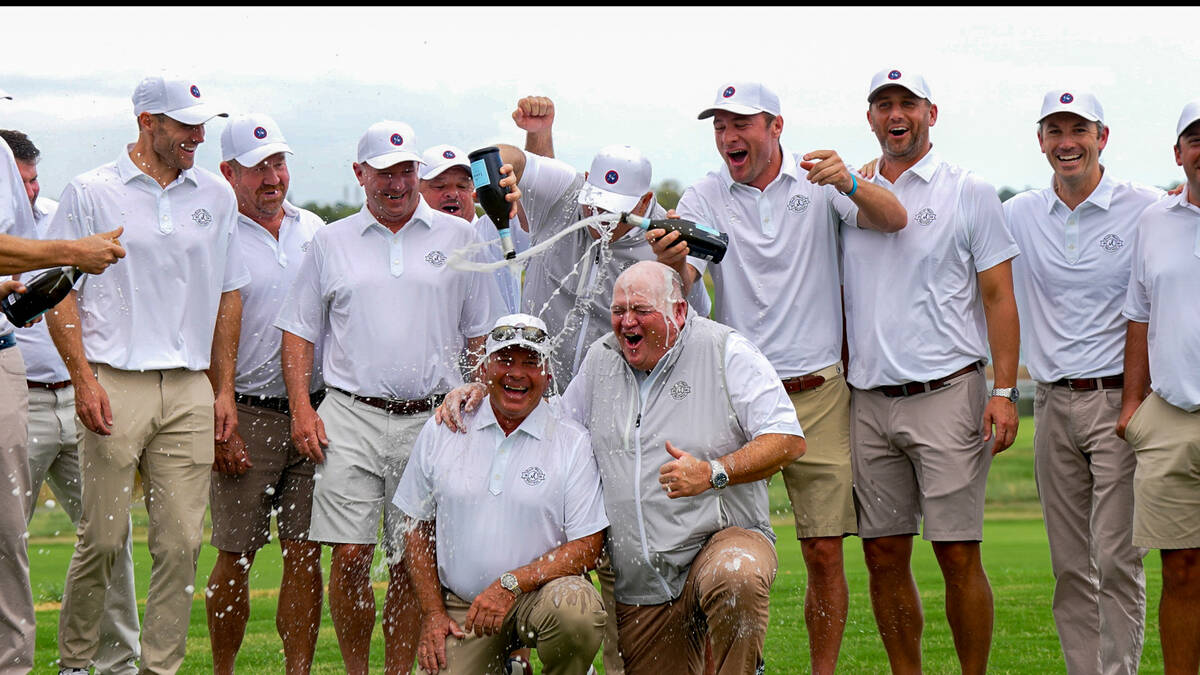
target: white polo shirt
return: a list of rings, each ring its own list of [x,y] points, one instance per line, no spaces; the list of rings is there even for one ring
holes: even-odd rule
[[[761,351],[744,336],[734,332],[726,339],[724,369],[731,405],[748,437],[753,439],[765,434],[784,434],[804,437],[804,432],[797,419],[795,409],[776,372]],[[588,419],[590,410],[586,393],[590,385],[585,373],[581,372],[566,390],[560,401],[560,408],[564,414],[582,424]],[[643,404],[654,382],[662,372],[662,366],[670,361],[665,355],[649,373],[635,371]]]
[[[1148,324],[1148,345],[1151,388],[1167,402],[1188,412],[1200,411],[1200,209],[1188,201],[1189,187],[1178,196],[1167,196],[1145,209],[1138,220],[1132,255],[1133,259],[1127,297],[1122,314],[1130,320]]]
[[[762,350],[782,379],[809,374],[838,362],[841,358],[842,326],[838,228],[841,222],[856,228],[858,207],[833,187],[811,184],[798,167],[801,156],[784,149],[780,173],[763,191],[733,181],[725,165],[686,190],[676,209],[680,217],[709,225],[729,234],[730,242],[723,262],[710,266],[694,257],[687,260],[702,274],[708,267],[714,282],[716,303],[715,320],[738,330]]]
[[[450,267],[446,261],[457,250],[480,242],[473,226],[461,218],[431,209],[422,198],[410,221],[394,234],[375,220],[367,208],[318,230],[274,325],[315,344],[324,338],[323,374],[326,384],[357,395],[410,400],[447,392],[464,381],[458,361],[468,338],[486,335],[504,307],[490,273],[461,272]]]
[[[24,183],[10,148],[7,143],[0,139],[0,233],[23,238],[37,238],[34,218],[29,200],[24,187]],[[14,328],[4,315],[0,312],[0,336],[10,333]]]
[[[256,222],[239,213],[238,220],[243,257],[250,271],[250,282],[241,289],[243,308],[235,381],[237,393],[267,397],[286,397],[287,393],[282,374],[281,347],[282,332],[274,323],[316,233],[324,224],[320,217],[285,201],[283,205],[284,217],[280,226],[278,240]],[[319,366],[311,379],[311,391],[324,388]],[[314,362],[319,365],[323,340],[316,340]]]
[[[505,313],[516,313],[521,311],[521,291],[520,270],[512,267],[504,267],[494,271],[493,277],[505,304]],[[490,243],[483,250],[482,258],[488,262],[496,262],[503,259],[503,250],[499,242],[499,231],[490,219],[485,215],[476,217],[472,224],[481,240]],[[510,220],[509,225],[515,251],[520,254],[529,247],[529,235],[521,227],[516,218]]]
[[[175,181],[164,188],[134,165],[126,149],[116,160],[75,178],[64,190],[47,235],[50,239],[72,239],[125,227],[121,240],[127,256],[98,275],[87,275],[77,288],[84,350],[87,360],[126,370],[153,370],[181,368],[197,371],[209,368],[213,334],[222,293],[239,289],[250,280],[238,244],[236,196],[223,178],[197,166],[181,172]]]
[[[70,380],[69,373],[53,343],[47,328],[47,321],[43,319],[32,326],[17,329],[15,336],[26,367],[26,378],[31,381],[45,383],[56,383]],[[56,201],[39,196],[33,209],[37,238],[43,239],[58,205]],[[22,274],[21,278],[27,282],[43,271],[39,270]]]
[[[924,382],[947,375],[971,363],[988,359],[987,329],[977,274],[1016,256],[1020,251],[1006,228],[1001,204],[994,187],[962,168],[944,161],[932,150],[892,184],[877,173],[873,181],[892,191],[906,208],[909,218],[906,228],[893,234],[843,227],[845,305],[850,359],[848,383],[861,389],[912,382]]]
[[[555,416],[545,404],[538,405],[514,432],[506,436],[496,421],[491,405],[487,401],[468,422],[468,434],[454,433],[430,419],[418,435],[410,459],[392,502],[414,520],[435,521],[438,573],[441,583],[468,603],[504,573],[523,566],[563,544],[602,531],[608,526],[599,472],[585,428],[575,422]]]
[[[1159,189],[1112,178],[1107,171],[1089,197],[1072,211],[1060,200],[1052,187],[1027,191],[1008,200],[1003,206],[1008,228],[1022,253],[1013,260],[1014,290],[1020,313],[1021,341],[1024,360],[1033,379],[1040,382],[1054,382],[1064,378],[1094,378],[1122,373],[1126,323],[1121,311],[1125,301],[1137,216],[1164,193]]]

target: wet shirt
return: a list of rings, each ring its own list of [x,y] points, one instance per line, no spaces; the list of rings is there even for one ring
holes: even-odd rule
[[[238,393],[268,397],[286,397],[287,393],[282,374],[281,346],[282,331],[273,324],[318,230],[324,224],[320,217],[284,201],[284,217],[280,226],[278,240],[256,222],[239,213],[238,222],[243,255],[250,272],[250,282],[241,289],[243,308],[234,388]],[[315,391],[324,387],[319,368],[323,340],[315,341],[314,363],[319,365],[311,380],[310,389]]]
[[[841,223],[856,227],[858,207],[830,186],[818,186],[809,182],[798,166],[801,157],[783,149],[783,162],[779,175],[763,190],[733,181],[725,165],[685,190],[677,208],[680,217],[708,225],[729,234],[730,242],[723,262],[714,265],[689,257],[687,261],[701,273],[707,268],[713,278],[716,303],[714,318],[744,334],[765,354],[781,377],[788,378],[812,373],[840,361],[842,342],[842,307],[840,283],[838,229]]]
[[[521,296],[520,269],[512,267],[504,267],[494,271],[493,277],[505,304],[505,314],[521,312]],[[503,250],[500,244],[499,232],[494,223],[485,215],[476,217],[472,223],[481,239],[489,244],[482,251],[482,259],[488,262],[497,262],[503,259]],[[515,218],[510,220],[509,227],[515,250],[518,254],[529,248],[529,236]]]
[[[1151,388],[1168,403],[1189,412],[1200,410],[1200,271],[1200,208],[1188,201],[1190,187],[1179,195],[1166,197],[1147,208],[1138,219],[1128,291],[1123,313],[1130,320],[1148,324],[1148,342]]]
[[[504,308],[490,274],[454,270],[448,263],[451,255],[461,249],[482,244],[470,222],[430,208],[422,199],[408,223],[395,233],[377,222],[365,206],[357,213],[319,229],[274,325],[314,344],[324,338],[323,373],[326,384],[357,395],[412,400],[446,392],[463,382],[460,359],[468,338],[485,335]]]
[[[968,171],[944,161],[932,150],[891,183],[878,173],[873,180],[894,193],[909,213],[906,228],[890,234],[843,226],[845,312],[850,356],[848,383],[861,389],[912,382],[923,382],[944,376],[974,362],[987,360],[989,352],[984,311],[977,274],[1018,255],[1018,247],[1006,228],[1001,204],[994,188]]]
[[[31,381],[45,383],[55,383],[67,381],[70,377],[66,367],[54,345],[47,326],[47,321],[44,319],[29,327],[18,328],[15,334],[26,368],[26,378]],[[58,205],[56,201],[39,196],[33,210],[37,238],[43,239]],[[21,275],[22,281],[29,281],[43,271],[26,272]]]
[[[435,521],[438,573],[441,583],[468,603],[504,573],[523,566],[566,543],[604,530],[608,525],[602,498],[600,476],[587,433],[580,424],[558,416],[545,404],[538,405],[512,433],[506,436],[497,422],[488,400],[467,421],[467,434],[456,433],[430,419],[417,437],[410,459],[392,502],[414,520]]]
[[[1064,378],[1095,378],[1122,373],[1126,324],[1121,312],[1125,300],[1137,219],[1141,212],[1164,194],[1161,190],[1111,178],[1106,170],[1092,194],[1072,211],[1060,200],[1052,187],[1027,191],[1008,200],[1003,206],[1008,227],[1022,253],[1013,260],[1014,291],[1020,314],[1021,344],[1024,360],[1033,379],[1048,383]]]
[[[165,189],[135,166],[126,150],[114,161],[75,178],[64,190],[46,236],[51,239],[73,239],[124,227],[121,241],[127,256],[98,275],[87,275],[77,289],[84,351],[88,362],[104,363],[121,370],[152,370],[182,368],[198,371],[208,368],[221,293],[237,290],[249,281],[249,274],[242,260],[238,240],[236,199],[230,185],[222,178],[197,166],[183,171]]]
[[[37,238],[34,218],[29,200],[25,190],[23,181],[11,150],[5,141],[0,138],[0,233],[23,238]],[[0,336],[10,333],[14,328],[4,315],[0,312]]]

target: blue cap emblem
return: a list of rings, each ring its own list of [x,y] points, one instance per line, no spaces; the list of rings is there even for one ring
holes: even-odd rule
[[[197,98],[201,97],[200,91],[196,85],[192,85],[190,88],[190,92],[193,97]]]
[[[605,175],[605,181],[609,184],[615,184],[619,179],[619,174],[614,170],[609,170]]]
[[[888,77],[889,80],[896,80],[901,78],[901,72],[897,70],[893,70],[889,72]]]
[[[1061,103],[1066,104],[1071,103],[1074,99],[1071,93],[1064,93],[1059,99]]]
[[[261,126],[259,126],[254,129],[253,134],[257,139],[265,139],[267,135],[267,132],[265,128]]]
[[[725,98],[729,98],[733,96],[736,90],[733,86],[729,86],[723,91],[722,96]]]
[[[448,159],[454,159],[456,156],[454,152],[450,150],[447,150],[442,153],[443,158]]]
[[[395,132],[390,138],[391,143],[396,146],[401,146],[403,143],[403,139],[401,135]]]

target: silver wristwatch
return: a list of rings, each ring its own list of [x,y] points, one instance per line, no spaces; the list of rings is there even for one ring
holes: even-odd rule
[[[991,388],[991,397],[1000,397],[1005,398],[1015,403],[1019,400],[1019,391],[1015,386],[1010,388]]]
[[[500,585],[505,589],[513,593],[514,597],[521,595],[522,591],[515,575],[510,572],[504,572],[499,578]]]
[[[729,477],[723,465],[718,460],[710,460],[711,475],[710,484],[714,490],[719,490],[725,488],[729,483]]]

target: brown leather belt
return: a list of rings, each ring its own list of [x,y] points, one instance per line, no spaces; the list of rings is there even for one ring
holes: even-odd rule
[[[926,382],[913,382],[897,385],[888,385],[877,387],[873,389],[889,397],[901,397],[924,393],[937,390],[947,386],[952,379],[978,370],[981,365],[980,361],[967,366],[944,377]]]
[[[287,397],[263,397],[255,395],[235,394],[235,401],[240,404],[267,409],[287,414],[289,413],[289,402]],[[325,397],[325,390],[318,390],[320,391],[310,393],[310,402],[314,410]]]
[[[820,375],[806,375],[796,377],[786,378],[781,380],[786,392],[790,394],[806,391],[820,386],[825,383],[826,378]]]
[[[391,414],[402,415],[411,415],[429,411],[441,404],[445,396],[444,394],[436,394],[423,399],[405,400],[375,397],[366,397],[353,394],[335,387],[328,387],[350,397],[354,400],[383,410]]]
[[[1101,389],[1116,389],[1123,388],[1123,373],[1115,375],[1097,378],[1064,378],[1051,383],[1054,386],[1066,387],[1072,390],[1081,391],[1091,391]]]
[[[51,383],[36,382],[31,380],[27,380],[28,389],[37,389],[58,390],[71,385],[71,381],[70,380]]]

